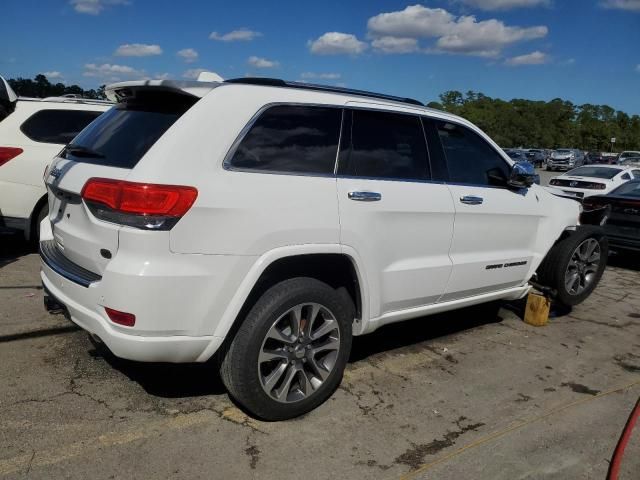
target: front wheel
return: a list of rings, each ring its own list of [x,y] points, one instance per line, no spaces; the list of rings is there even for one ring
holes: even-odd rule
[[[354,308],[348,297],[324,283],[312,278],[293,278],[279,283],[269,289],[258,299],[245,318],[234,337],[222,353],[221,377],[231,396],[252,414],[266,420],[285,420],[309,412],[324,402],[334,391],[341,381],[351,348]]]
[[[552,288],[557,292],[556,300],[567,306],[572,306],[581,303],[591,294],[598,284],[606,266],[608,255],[608,242],[601,228],[593,226],[581,226],[576,231],[572,232],[553,246],[538,269],[538,278],[541,284]]]

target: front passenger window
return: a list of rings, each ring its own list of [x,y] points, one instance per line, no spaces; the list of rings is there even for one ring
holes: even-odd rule
[[[509,174],[509,165],[488,143],[477,134],[469,129],[456,124],[437,120],[436,125],[445,155],[448,169],[450,182],[486,186],[504,186]]]

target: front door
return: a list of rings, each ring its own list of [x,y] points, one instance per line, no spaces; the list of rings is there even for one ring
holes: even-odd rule
[[[534,189],[509,189],[506,184],[511,166],[481,135],[464,126],[444,121],[432,121],[429,127],[437,131],[448,173],[447,183],[455,206],[455,225],[450,255],[453,264],[451,277],[441,301],[449,301],[500,290],[521,285],[525,282],[532,263],[541,214],[538,198]]]

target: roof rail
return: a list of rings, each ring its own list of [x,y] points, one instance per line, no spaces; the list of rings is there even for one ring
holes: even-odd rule
[[[334,93],[338,93],[357,96],[388,100],[412,105],[425,106],[422,102],[414,99],[354,89],[345,88],[326,85],[322,85],[299,82],[289,81],[274,78],[252,77],[246,77],[226,80],[223,83],[230,83],[256,85],[293,88]]]
[[[80,104],[108,105],[113,105],[113,102],[107,100],[93,99],[73,97],[69,97],[61,96],[58,97],[54,96],[44,98],[30,97],[18,97],[18,99],[22,101],[41,102],[71,103]]]

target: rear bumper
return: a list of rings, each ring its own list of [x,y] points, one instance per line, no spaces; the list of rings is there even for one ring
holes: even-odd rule
[[[41,274],[42,283],[49,296],[53,297],[51,304],[53,308],[57,304],[63,305],[67,311],[70,319],[81,328],[99,337],[104,343],[116,356],[127,359],[148,362],[168,362],[179,363],[196,361],[214,337],[204,336],[193,337],[189,336],[145,336],[129,334],[119,330],[97,311],[100,294],[98,288],[86,288],[72,282],[51,269],[47,264],[43,262]]]
[[[608,234],[607,235],[610,247],[620,249],[636,251],[640,251],[640,238],[635,238],[615,236]]]

